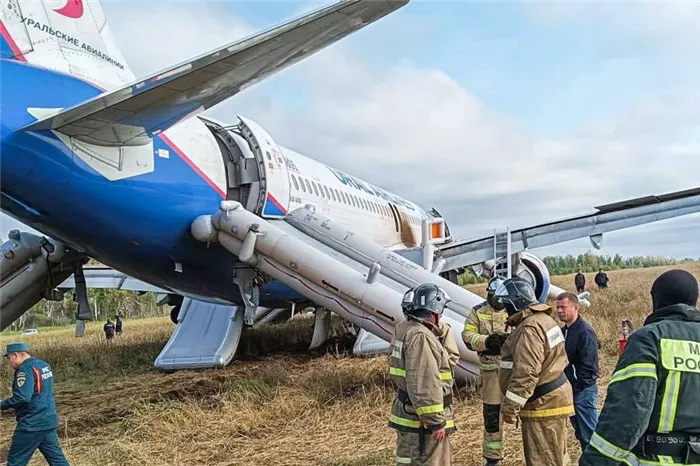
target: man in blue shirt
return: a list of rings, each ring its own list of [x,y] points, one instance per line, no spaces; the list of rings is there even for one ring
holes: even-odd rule
[[[557,315],[565,325],[562,330],[565,337],[565,349],[570,363],[564,371],[573,389],[575,414],[570,418],[583,452],[588,444],[597,425],[598,417],[597,405],[599,369],[598,340],[594,330],[579,314],[580,307],[578,298],[574,293],[566,292],[559,295],[556,302]]]
[[[8,454],[8,466],[24,466],[29,462],[37,447],[50,466],[70,466],[59,445],[57,434],[58,421],[53,392],[53,375],[50,366],[45,362],[33,357],[28,353],[29,349],[27,342],[9,343],[3,355],[15,371],[13,384],[12,397],[4,400],[0,404],[0,410],[14,409],[17,423]]]

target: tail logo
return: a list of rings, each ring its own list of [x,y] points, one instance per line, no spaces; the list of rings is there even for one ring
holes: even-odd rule
[[[64,16],[71,18],[76,19],[80,18],[83,14],[84,10],[83,4],[83,0],[67,0],[66,4],[63,8],[55,9],[54,11]]]

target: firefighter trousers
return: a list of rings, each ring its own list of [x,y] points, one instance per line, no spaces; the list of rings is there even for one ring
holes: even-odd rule
[[[503,460],[503,442],[502,419],[500,415],[500,408],[502,401],[502,397],[499,380],[499,370],[493,370],[491,371],[481,371],[481,377],[480,394],[482,399],[483,407],[483,423],[484,421],[482,450],[484,458],[492,460]]]
[[[397,466],[409,465],[416,466],[450,466],[452,462],[450,439],[449,435],[439,442],[434,441],[430,432],[426,431],[422,434],[410,432],[397,431],[397,441],[396,462]],[[421,435],[423,438],[423,454],[421,454]]]
[[[529,420],[521,419],[522,427],[521,425],[525,459],[527,466],[571,466],[571,461],[567,449],[567,426],[568,418],[565,417],[561,418]]]

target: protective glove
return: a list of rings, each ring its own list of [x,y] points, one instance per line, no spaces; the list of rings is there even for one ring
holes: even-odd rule
[[[496,354],[500,354],[500,350],[503,345],[507,339],[508,335],[500,333],[495,333],[488,336],[485,341],[485,345],[487,349],[491,351],[496,352]]]

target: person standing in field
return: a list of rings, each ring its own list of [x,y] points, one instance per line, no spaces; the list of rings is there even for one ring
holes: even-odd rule
[[[8,344],[4,356],[15,371],[11,397],[0,402],[0,411],[14,409],[17,423],[8,453],[7,466],[26,466],[37,448],[50,466],[70,466],[60,447],[57,434],[58,421],[53,392],[53,374],[50,366],[45,362],[29,355],[29,344],[22,342]]]
[[[584,293],[586,280],[584,275],[581,270],[578,270],[578,272],[576,275],[574,280],[577,293],[582,293],[583,291]]]

